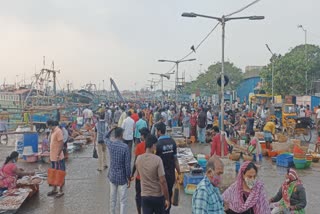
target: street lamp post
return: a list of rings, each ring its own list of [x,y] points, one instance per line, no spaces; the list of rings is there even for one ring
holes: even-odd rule
[[[220,129],[222,133],[224,130],[224,113],[225,115],[224,108],[224,85],[225,81],[224,76],[224,64],[225,34],[225,25],[227,21],[243,19],[252,20],[260,20],[264,19],[264,16],[255,16],[235,17],[227,17],[223,16],[220,18],[221,17],[216,17],[205,15],[203,15],[191,12],[192,13],[183,13],[182,16],[184,17],[188,17],[192,18],[199,17],[213,19],[219,21],[222,26],[222,49],[221,68],[221,120]],[[224,155],[224,142],[223,137],[224,137],[221,133],[221,145],[222,143],[221,152],[222,158]]]
[[[307,59],[308,61],[307,56],[307,31],[302,25],[298,25],[297,27],[302,29],[303,30],[305,35],[304,34],[305,38],[305,60],[307,66]],[[307,84],[308,76],[307,71],[307,67],[306,65],[305,78],[306,86],[305,91],[305,95],[307,95],[308,91],[307,93],[308,83]]]
[[[152,75],[156,75],[160,76],[161,80],[161,94],[162,92],[161,99],[161,103],[163,106],[164,102],[164,97],[163,82],[163,77],[167,77],[165,78],[170,79],[170,74],[173,74],[173,72],[169,73],[164,73],[166,74],[157,73],[149,73]]]
[[[274,65],[275,57],[274,59],[275,54],[273,53],[267,43],[266,46],[268,50],[272,55],[272,60],[271,58],[272,66],[272,102],[274,105]]]
[[[179,79],[179,64],[183,62],[194,61],[197,59],[178,60],[174,61],[175,60],[167,60],[161,59],[157,61],[160,62],[166,62],[175,63],[176,65],[176,73],[175,88],[175,100],[177,103],[177,91]]]

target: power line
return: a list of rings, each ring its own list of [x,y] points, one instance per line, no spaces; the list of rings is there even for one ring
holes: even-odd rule
[[[262,0],[256,0],[246,6],[236,11],[225,16],[225,17],[229,17],[236,14],[241,12],[253,5],[259,2],[260,1]]]
[[[200,47],[209,37],[220,24],[220,22],[218,22],[210,31],[201,41],[196,47],[192,46],[191,48],[192,50],[186,55],[182,58],[181,57],[180,61],[185,59],[194,53],[196,53],[194,52],[200,48]],[[233,15],[241,12],[253,5],[257,3],[262,0],[256,0],[251,3],[240,9],[230,14],[225,16],[225,17],[229,17]],[[166,73],[169,73],[173,71],[176,65],[172,65],[174,66]]]
[[[183,60],[185,59],[195,52],[195,51],[199,49],[199,48],[209,37],[214,31],[218,26],[220,23],[218,22],[210,31],[201,41],[194,49],[194,50],[191,51],[185,56],[181,59],[179,60]]]
[[[206,36],[199,44],[195,49],[196,51],[205,41],[213,32],[218,26],[219,24],[220,26],[220,22],[218,22],[214,27]]]

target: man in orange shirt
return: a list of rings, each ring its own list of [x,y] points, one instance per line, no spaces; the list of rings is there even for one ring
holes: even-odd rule
[[[57,169],[65,171],[65,164],[63,150],[64,143],[63,142],[63,133],[61,129],[60,129],[58,125],[59,125],[58,121],[47,120],[47,125],[50,130],[51,128],[50,147],[50,154],[51,168]],[[59,189],[59,193],[57,190],[57,186],[53,186],[53,189],[46,195],[50,196],[54,196],[58,198],[64,195],[63,190],[63,184]]]
[[[139,131],[141,135],[141,142],[138,144],[137,145],[135,151],[135,159],[132,172],[131,178],[133,179],[136,169],[136,161],[138,156],[144,154],[146,150],[146,147],[145,140],[148,135],[150,135],[150,132],[148,128],[144,127],[139,130]],[[135,184],[136,194],[136,198],[135,196],[137,210],[138,214],[141,214],[141,187],[140,176],[137,175]]]

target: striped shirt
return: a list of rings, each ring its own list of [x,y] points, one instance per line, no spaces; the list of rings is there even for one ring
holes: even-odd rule
[[[196,190],[192,198],[192,214],[224,214],[224,206],[223,202],[219,188],[213,186],[207,177],[205,177],[198,185]]]

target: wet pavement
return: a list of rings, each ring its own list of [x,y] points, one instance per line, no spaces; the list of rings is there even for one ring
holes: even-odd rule
[[[50,189],[46,183],[40,185],[40,193],[24,203],[17,213],[20,214],[71,214],[75,213],[80,214],[91,213],[100,214],[109,213],[109,186],[106,176],[108,172],[99,173],[97,170],[97,160],[92,158],[92,145],[88,145],[83,151],[72,154],[67,162],[67,173],[65,189],[65,195],[59,199],[55,199],[51,197],[47,197],[46,194]],[[308,204],[306,209],[306,213],[314,214],[319,213],[320,206],[318,202],[320,186],[320,163],[312,163],[311,168],[304,170],[297,170],[304,184],[307,194],[307,200]],[[259,171],[259,176],[265,183],[267,193],[270,198],[277,192],[284,179],[284,175],[286,172],[286,168],[278,167],[268,158],[264,158]],[[173,207],[171,213],[176,214],[187,214],[191,213],[191,196],[185,194],[181,187],[180,198],[180,203],[178,207]],[[136,213],[134,197],[135,197],[134,181],[129,191],[128,213]],[[192,144],[191,147],[194,153],[199,153],[210,154],[210,146],[206,144],[207,145]],[[31,169],[37,169],[46,170],[49,164],[33,163],[20,163],[17,165]],[[0,145],[0,162],[2,163],[7,155],[15,148],[13,147]]]

